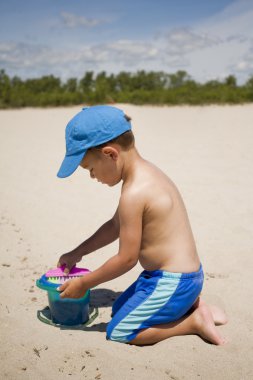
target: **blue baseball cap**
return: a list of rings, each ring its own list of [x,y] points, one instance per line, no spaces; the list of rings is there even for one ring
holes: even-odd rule
[[[101,105],[84,108],[70,120],[66,127],[65,135],[66,143],[66,155],[57,174],[58,177],[63,178],[70,176],[77,168],[82,160],[88,149],[107,142],[117,137],[127,131],[131,130],[131,123],[126,119],[123,111],[113,106]]]

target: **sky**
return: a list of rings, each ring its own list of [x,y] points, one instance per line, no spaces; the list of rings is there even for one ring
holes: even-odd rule
[[[86,71],[117,73],[121,71],[135,72],[141,70],[174,73],[179,70],[185,70],[195,81],[204,82],[211,80],[222,80],[229,75],[235,75],[239,84],[243,83],[253,75],[253,0],[92,0],[0,0],[0,69],[4,69],[9,76],[18,76],[24,79],[52,75],[59,77],[64,81],[72,77],[81,78]]]

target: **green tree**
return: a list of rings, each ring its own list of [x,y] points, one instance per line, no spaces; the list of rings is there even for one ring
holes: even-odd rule
[[[175,74],[170,74],[169,77],[170,83],[170,87],[174,88],[181,87],[186,81],[191,79],[187,72],[182,70],[178,70]]]
[[[247,80],[246,85],[246,87],[251,88],[253,89],[253,76],[252,76]]]
[[[63,85],[60,79],[51,75],[31,79],[23,80],[16,76],[10,78],[4,70],[0,70],[0,108],[32,106],[49,106],[71,105],[83,103],[89,104],[119,102],[139,104],[222,104],[229,103],[233,104],[247,102],[253,102],[253,77],[252,75],[244,85],[237,85],[236,76],[230,75],[221,82],[217,80],[212,80],[202,84],[198,83],[191,79],[187,72],[182,70],[170,74],[160,71],[160,72],[140,70],[134,73],[122,71],[116,75],[112,74],[108,75],[103,71],[94,76],[93,70],[86,72],[80,80],[75,78],[69,78]]]
[[[86,95],[88,95],[92,93],[95,89],[95,86],[94,75],[93,71],[87,71],[84,76],[80,79],[79,83],[79,87],[82,93]]]
[[[73,93],[77,92],[78,86],[78,82],[76,78],[69,78],[66,83],[65,83],[63,87],[65,91]]]
[[[10,79],[4,70],[0,70],[0,108],[5,108],[9,106],[10,105],[11,89],[11,83]]]
[[[95,79],[95,90],[94,99],[95,103],[102,103],[107,101],[107,96],[109,96],[110,88],[106,74],[105,70],[100,73],[98,73]]]
[[[229,75],[229,76],[225,78],[225,84],[230,87],[235,88],[237,86],[237,82],[235,76],[231,75]]]
[[[44,76],[40,78],[33,79],[29,79],[26,81],[26,85],[29,90],[33,93],[38,93],[57,91],[61,92],[61,83],[60,79],[55,77],[52,75],[48,76]]]
[[[117,76],[116,74],[115,83],[115,91],[118,92],[127,92],[131,90],[131,74],[128,72],[121,71]]]

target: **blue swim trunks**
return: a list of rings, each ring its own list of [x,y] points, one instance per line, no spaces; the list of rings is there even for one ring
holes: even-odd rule
[[[204,276],[201,264],[200,268],[197,272],[187,273],[174,273],[162,270],[148,271],[144,270],[133,284],[124,292],[119,297],[113,304],[112,313],[112,319],[107,327],[107,339],[124,343],[127,343],[134,339],[140,331],[158,324],[168,323],[179,319],[189,311],[202,290]]]

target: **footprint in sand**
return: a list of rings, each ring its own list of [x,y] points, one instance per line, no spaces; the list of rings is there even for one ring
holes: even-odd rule
[[[228,275],[217,273],[206,272],[206,276],[209,278],[211,278],[224,279],[229,277],[229,275]]]

